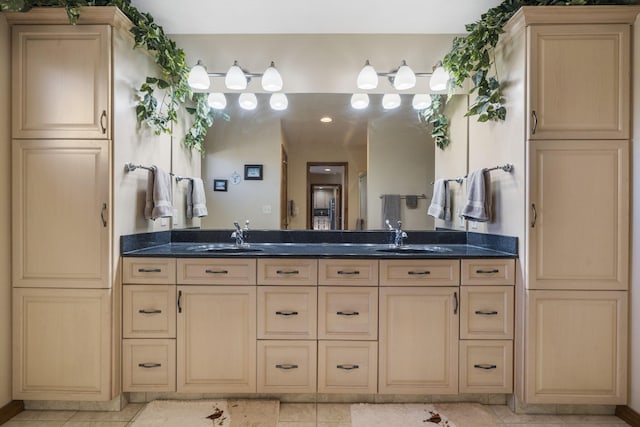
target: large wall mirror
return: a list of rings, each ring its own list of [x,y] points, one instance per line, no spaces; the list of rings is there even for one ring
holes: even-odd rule
[[[381,105],[382,95],[372,94],[368,109],[356,110],[350,106],[350,94],[288,94],[289,106],[285,111],[270,110],[267,94],[258,94],[258,108],[248,111],[238,107],[237,94],[227,94],[228,121],[219,118],[208,133],[205,154],[202,160],[202,177],[205,183],[209,215],[201,220],[202,228],[213,229],[230,228],[234,221],[250,220],[253,229],[369,229],[382,229],[384,222],[382,215],[382,195],[394,194],[401,195],[401,219],[406,230],[429,230],[438,227],[461,229],[454,219],[448,222],[437,220],[427,215],[432,193],[432,182],[439,177],[456,177],[467,173],[467,120],[464,116],[467,104],[467,96],[454,95],[447,105],[447,114],[451,119],[451,145],[444,150],[436,148],[428,131],[411,105],[411,95],[402,95],[402,106],[392,110],[384,110]],[[245,165],[262,165],[262,179],[245,179],[244,171]],[[463,189],[454,183],[451,187],[454,213],[457,201],[463,194]],[[226,191],[214,191],[214,180],[227,182]]]

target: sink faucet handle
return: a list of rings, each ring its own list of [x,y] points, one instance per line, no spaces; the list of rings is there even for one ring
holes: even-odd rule
[[[386,227],[387,225],[388,230],[393,231],[394,229],[389,220],[390,219],[386,219],[385,221]]]

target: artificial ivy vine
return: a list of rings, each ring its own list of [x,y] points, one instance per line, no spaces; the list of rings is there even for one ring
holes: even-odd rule
[[[429,128],[431,128],[431,135],[437,147],[443,149],[448,145],[450,141],[448,133],[449,121],[445,114],[443,112],[446,101],[446,96],[439,94],[431,94],[431,104],[425,109],[418,112],[418,116],[422,122]]]
[[[176,46],[175,42],[168,37],[150,14],[140,12],[127,0],[0,0],[0,11],[16,11],[25,12],[35,7],[64,7],[72,24],[76,24],[83,6],[117,6],[133,23],[131,30],[135,40],[135,47],[143,46],[155,54],[155,61],[162,70],[162,78],[148,77],[139,89],[139,101],[136,107],[136,115],[139,122],[148,125],[157,135],[172,132],[172,124],[177,123],[178,113],[181,105],[190,100],[195,103],[195,108],[185,108],[188,112],[194,115],[193,124],[186,134],[184,143],[187,147],[194,148],[204,155],[203,143],[208,129],[213,123],[216,114],[206,105],[206,94],[192,93],[187,81],[190,68],[186,65],[184,51]]]

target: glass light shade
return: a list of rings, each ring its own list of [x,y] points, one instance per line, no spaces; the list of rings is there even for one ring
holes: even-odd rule
[[[274,62],[271,62],[270,66],[264,71],[261,81],[263,89],[270,92],[276,92],[282,90],[283,86],[283,81],[281,75],[275,67]]]
[[[423,110],[427,108],[431,105],[432,101],[431,96],[428,94],[415,94],[412,101],[412,105],[414,109],[419,110]]]
[[[273,110],[281,111],[282,110],[286,110],[288,106],[288,101],[287,96],[283,93],[273,93],[270,98],[270,105]]]
[[[257,99],[255,94],[253,93],[242,93],[239,97],[239,103],[240,107],[246,110],[254,110],[257,106]]]
[[[378,85],[378,76],[373,66],[371,66],[368,59],[360,72],[357,78],[357,87],[364,90],[375,89]]]
[[[214,92],[216,93],[210,93],[207,100],[209,107],[220,110],[225,108],[227,104],[226,98],[224,94],[219,92]]]
[[[414,87],[416,83],[416,78],[415,74],[411,68],[405,63],[407,62],[403,60],[401,65],[395,75],[393,82],[394,87],[398,90],[405,90],[410,89]]]
[[[364,109],[368,107],[369,103],[369,98],[368,94],[364,93],[356,93],[352,95],[351,100],[351,106],[355,109]]]
[[[200,90],[207,90],[210,86],[210,80],[206,68],[199,59],[197,64],[191,68],[188,77],[188,82],[189,86],[193,89]]]
[[[401,104],[401,98],[399,94],[395,93],[390,93],[392,94],[385,94],[382,99],[382,104],[383,108],[388,110],[390,109],[394,109],[400,106]]]
[[[225,85],[228,89],[237,90],[242,90],[246,89],[247,85],[247,78],[245,74],[238,64],[235,60],[234,63],[229,69],[225,77]]]
[[[449,74],[442,65],[437,66],[432,75],[429,84],[431,90],[436,91],[442,91],[447,89],[447,85],[449,80]]]

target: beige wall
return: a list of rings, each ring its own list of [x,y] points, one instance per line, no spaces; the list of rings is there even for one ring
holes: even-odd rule
[[[10,284],[11,276],[10,234],[11,230],[10,225],[10,176],[11,172],[10,137],[10,42],[9,28],[4,17],[0,13],[0,94],[4,94],[0,98],[0,236],[2,236],[0,240],[0,408],[12,400],[11,395],[11,288]]]
[[[435,146],[425,127],[410,127],[405,124],[381,119],[377,122],[370,122],[368,132],[367,205],[367,220],[365,225],[366,229],[382,229],[383,225],[381,195],[386,194],[413,195],[431,194],[432,188],[431,183],[434,177],[434,166]],[[411,230],[433,229],[433,218],[427,215],[427,210],[430,200],[418,199],[418,208],[410,209],[405,206],[405,201],[401,200],[401,218],[404,229]]]

